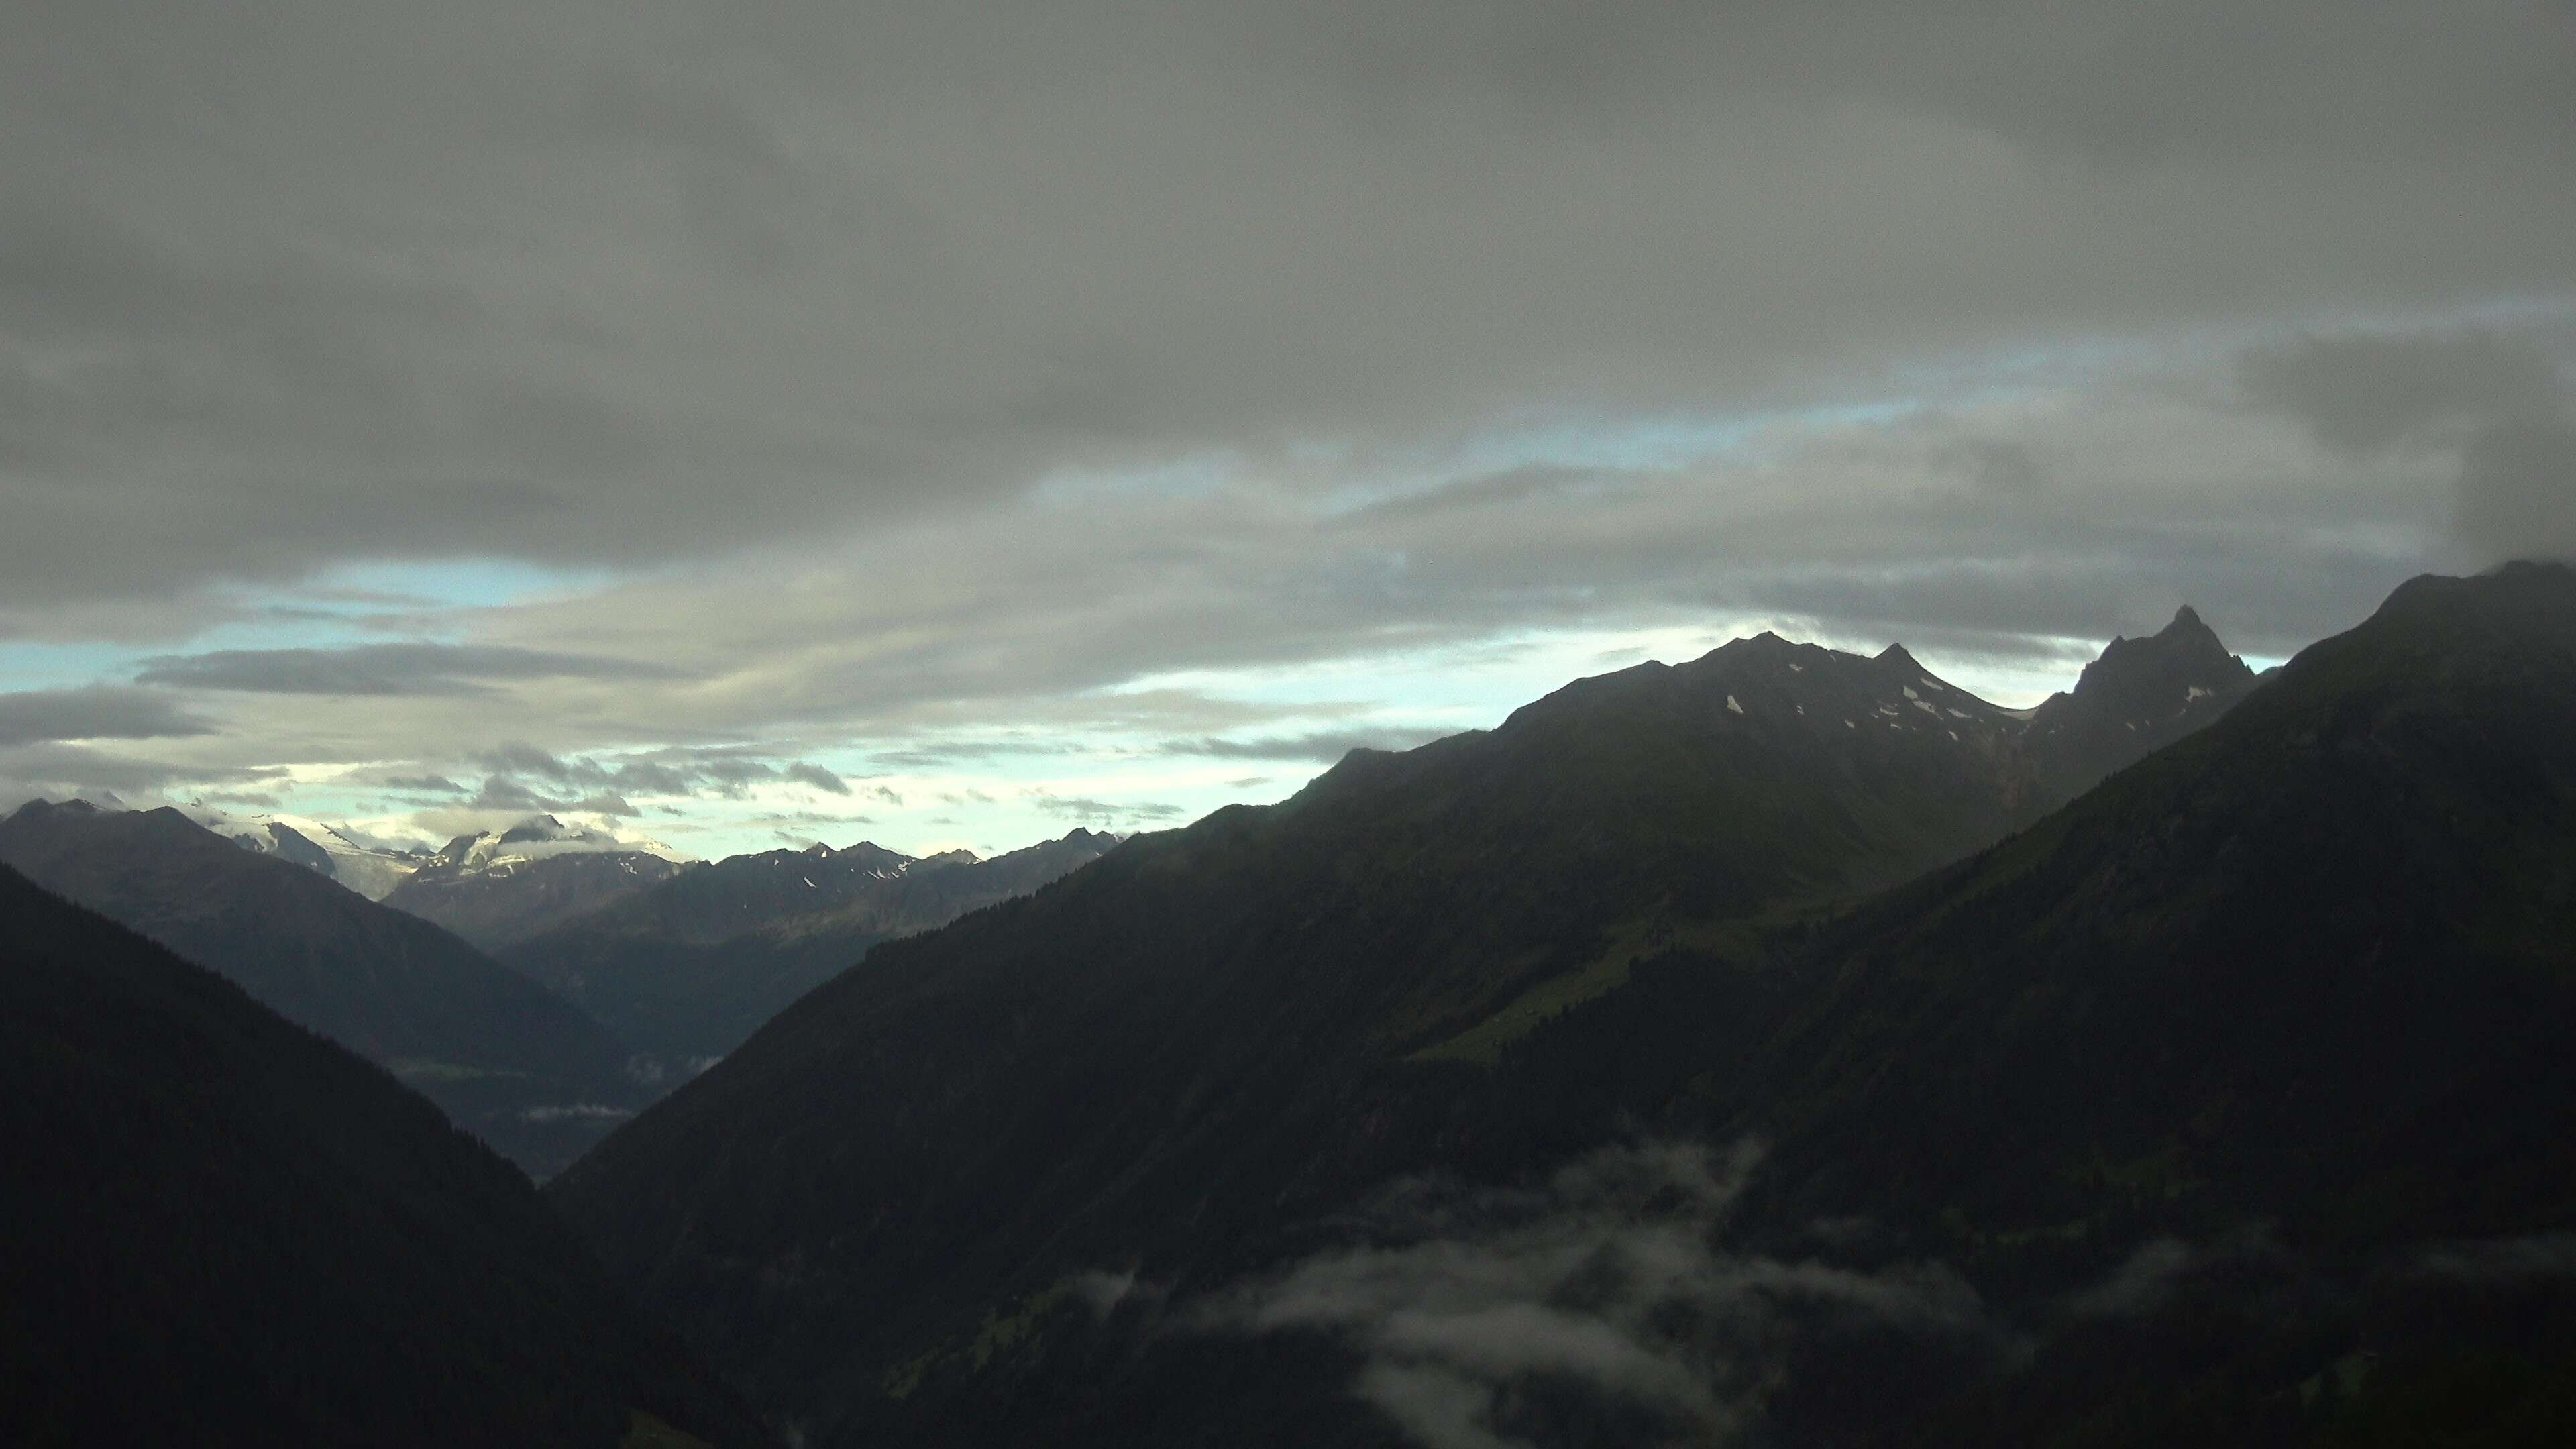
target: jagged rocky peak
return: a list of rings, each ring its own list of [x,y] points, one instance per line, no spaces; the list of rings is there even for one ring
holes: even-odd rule
[[[2139,714],[2185,707],[2201,699],[2237,693],[2254,681],[2253,671],[2237,656],[2229,652],[2214,630],[2188,604],[2156,635],[2135,638],[2115,637],[2096,660],[2085,666],[2072,693],[2077,700],[2113,695],[2124,712]]]
[[[2037,770],[2054,796],[2071,798],[2102,778],[2225,713],[2258,684],[2258,676],[2231,652],[2196,611],[2185,605],[2165,628],[2152,636],[2115,638],[2082,672],[2072,691],[2052,696],[2034,714],[2030,738]]]

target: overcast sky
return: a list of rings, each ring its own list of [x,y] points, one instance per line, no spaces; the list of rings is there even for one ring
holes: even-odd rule
[[[1567,679],[1766,628],[1870,651],[1898,638],[1951,677],[2013,704],[2044,695],[2113,634],[2153,630],[2185,600],[2258,661],[2352,624],[2405,576],[2576,549],[2576,4],[2214,0],[1351,3],[186,4],[25,0],[0,9],[0,800],[78,792],[295,811],[432,836],[546,807],[706,854],[810,840],[1003,849],[1080,824],[1137,830],[1288,792],[1345,749],[1484,725]]]

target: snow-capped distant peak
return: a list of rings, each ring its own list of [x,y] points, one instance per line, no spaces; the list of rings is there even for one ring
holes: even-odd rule
[[[235,814],[193,801],[180,812],[199,825],[256,853],[277,856],[311,868],[369,899],[382,899],[427,860],[425,851],[374,838],[348,827],[287,813]]]
[[[508,867],[561,855],[587,853],[620,853],[653,855],[676,863],[689,859],[682,852],[649,837],[624,837],[597,827],[566,824],[552,815],[531,815],[500,829],[455,837],[433,856],[434,862],[449,869],[469,872]]]

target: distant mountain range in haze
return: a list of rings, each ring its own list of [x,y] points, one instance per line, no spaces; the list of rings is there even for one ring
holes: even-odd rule
[[[960,851],[918,862],[868,845],[798,857],[830,890],[759,891],[772,856],[681,863],[615,836],[540,815],[407,858],[410,873],[378,902],[347,886],[356,838],[315,822],[243,821],[164,809],[136,812],[33,801],[0,823],[0,861],[229,977],[287,1016],[383,1064],[540,1178],[569,1163],[610,1127],[743,1038],[798,994],[856,962],[874,942],[941,924],[961,912],[1038,885],[1098,854],[1110,841],[1087,833],[986,862]],[[704,878],[667,902],[617,912],[609,909],[687,874]],[[884,862],[884,880],[810,864],[824,858]],[[562,950],[527,944],[529,935],[564,926]],[[506,963],[481,948],[515,947]]]
[[[440,1105],[458,1122],[540,1175],[560,1167],[651,1094],[629,1072],[633,1051],[576,1006],[427,921],[368,900],[287,853],[252,852],[202,828],[174,809],[111,813],[78,801],[52,805],[39,800],[0,821],[0,862],[237,983],[282,1015],[380,1063]]]
[[[535,815],[502,830],[458,837],[421,859],[419,865],[383,898],[387,905],[435,922],[487,950],[495,950],[669,879],[695,862],[680,861],[665,847],[628,841],[604,831],[567,825],[551,815]]]
[[[1092,861],[1116,843],[1110,836],[1078,828],[1064,837],[985,860],[961,849],[917,859],[864,842],[839,851],[823,845],[740,856],[687,869],[503,948],[501,959],[592,1012],[623,1040],[684,1072],[727,1054],[780,1010],[866,955],[878,943],[942,926],[966,913],[1036,889]]]

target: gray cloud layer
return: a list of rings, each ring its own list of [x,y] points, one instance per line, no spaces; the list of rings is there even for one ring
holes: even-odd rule
[[[1268,710],[1153,676],[1464,648],[1545,628],[1621,629],[1750,618],[1943,653],[2043,663],[2196,602],[2245,651],[2279,654],[2350,622],[2407,573],[2575,548],[2576,18],[2564,3],[2351,6],[2322,0],[1669,5],[1638,0],[1239,4],[781,5],[647,14],[593,0],[361,8],[291,0],[220,9],[121,1],[10,7],[0,31],[0,641],[151,640],[133,692],[19,724],[0,781],[219,779],[284,759],[463,783],[445,796],[614,808],[750,783],[654,753],[744,746],[760,780],[841,796],[854,757],[925,770],[1119,731],[1183,755],[1297,760],[1416,737],[1355,699]],[[380,599],[355,645],[263,599],[339,565],[460,558],[606,570],[607,584],[449,616]],[[580,777],[465,760],[501,738],[570,760],[643,750]],[[1126,781],[1063,794],[1137,822],[1173,795]],[[53,743],[123,732],[195,742],[131,762]],[[178,653],[215,625],[307,646]],[[237,744],[165,727],[222,718]]]
[[[1499,6],[798,6],[646,17],[574,0],[537,6],[16,6],[0,36],[10,217],[0,254],[0,460],[16,525],[0,548],[0,595],[14,605],[297,573],[328,557],[494,553],[564,560],[655,560],[951,510],[1015,493],[1049,471],[1301,444],[1408,447],[1528,410],[1643,409],[1805,399],[1913,358],[2347,306],[2393,310],[2564,291],[2576,204],[2575,40],[2563,5],[2372,6],[2174,0],[2085,11],[2028,3],[1698,6],[1533,0]]]
[[[98,739],[137,739],[207,735],[216,727],[163,693],[147,689],[110,686],[0,694],[0,748],[46,741]]]
[[[573,677],[612,680],[669,678],[671,670],[647,663],[508,647],[417,643],[387,643],[327,649],[226,650],[148,659],[136,676],[138,683],[227,691],[354,696],[471,695],[489,693],[489,682]]]

